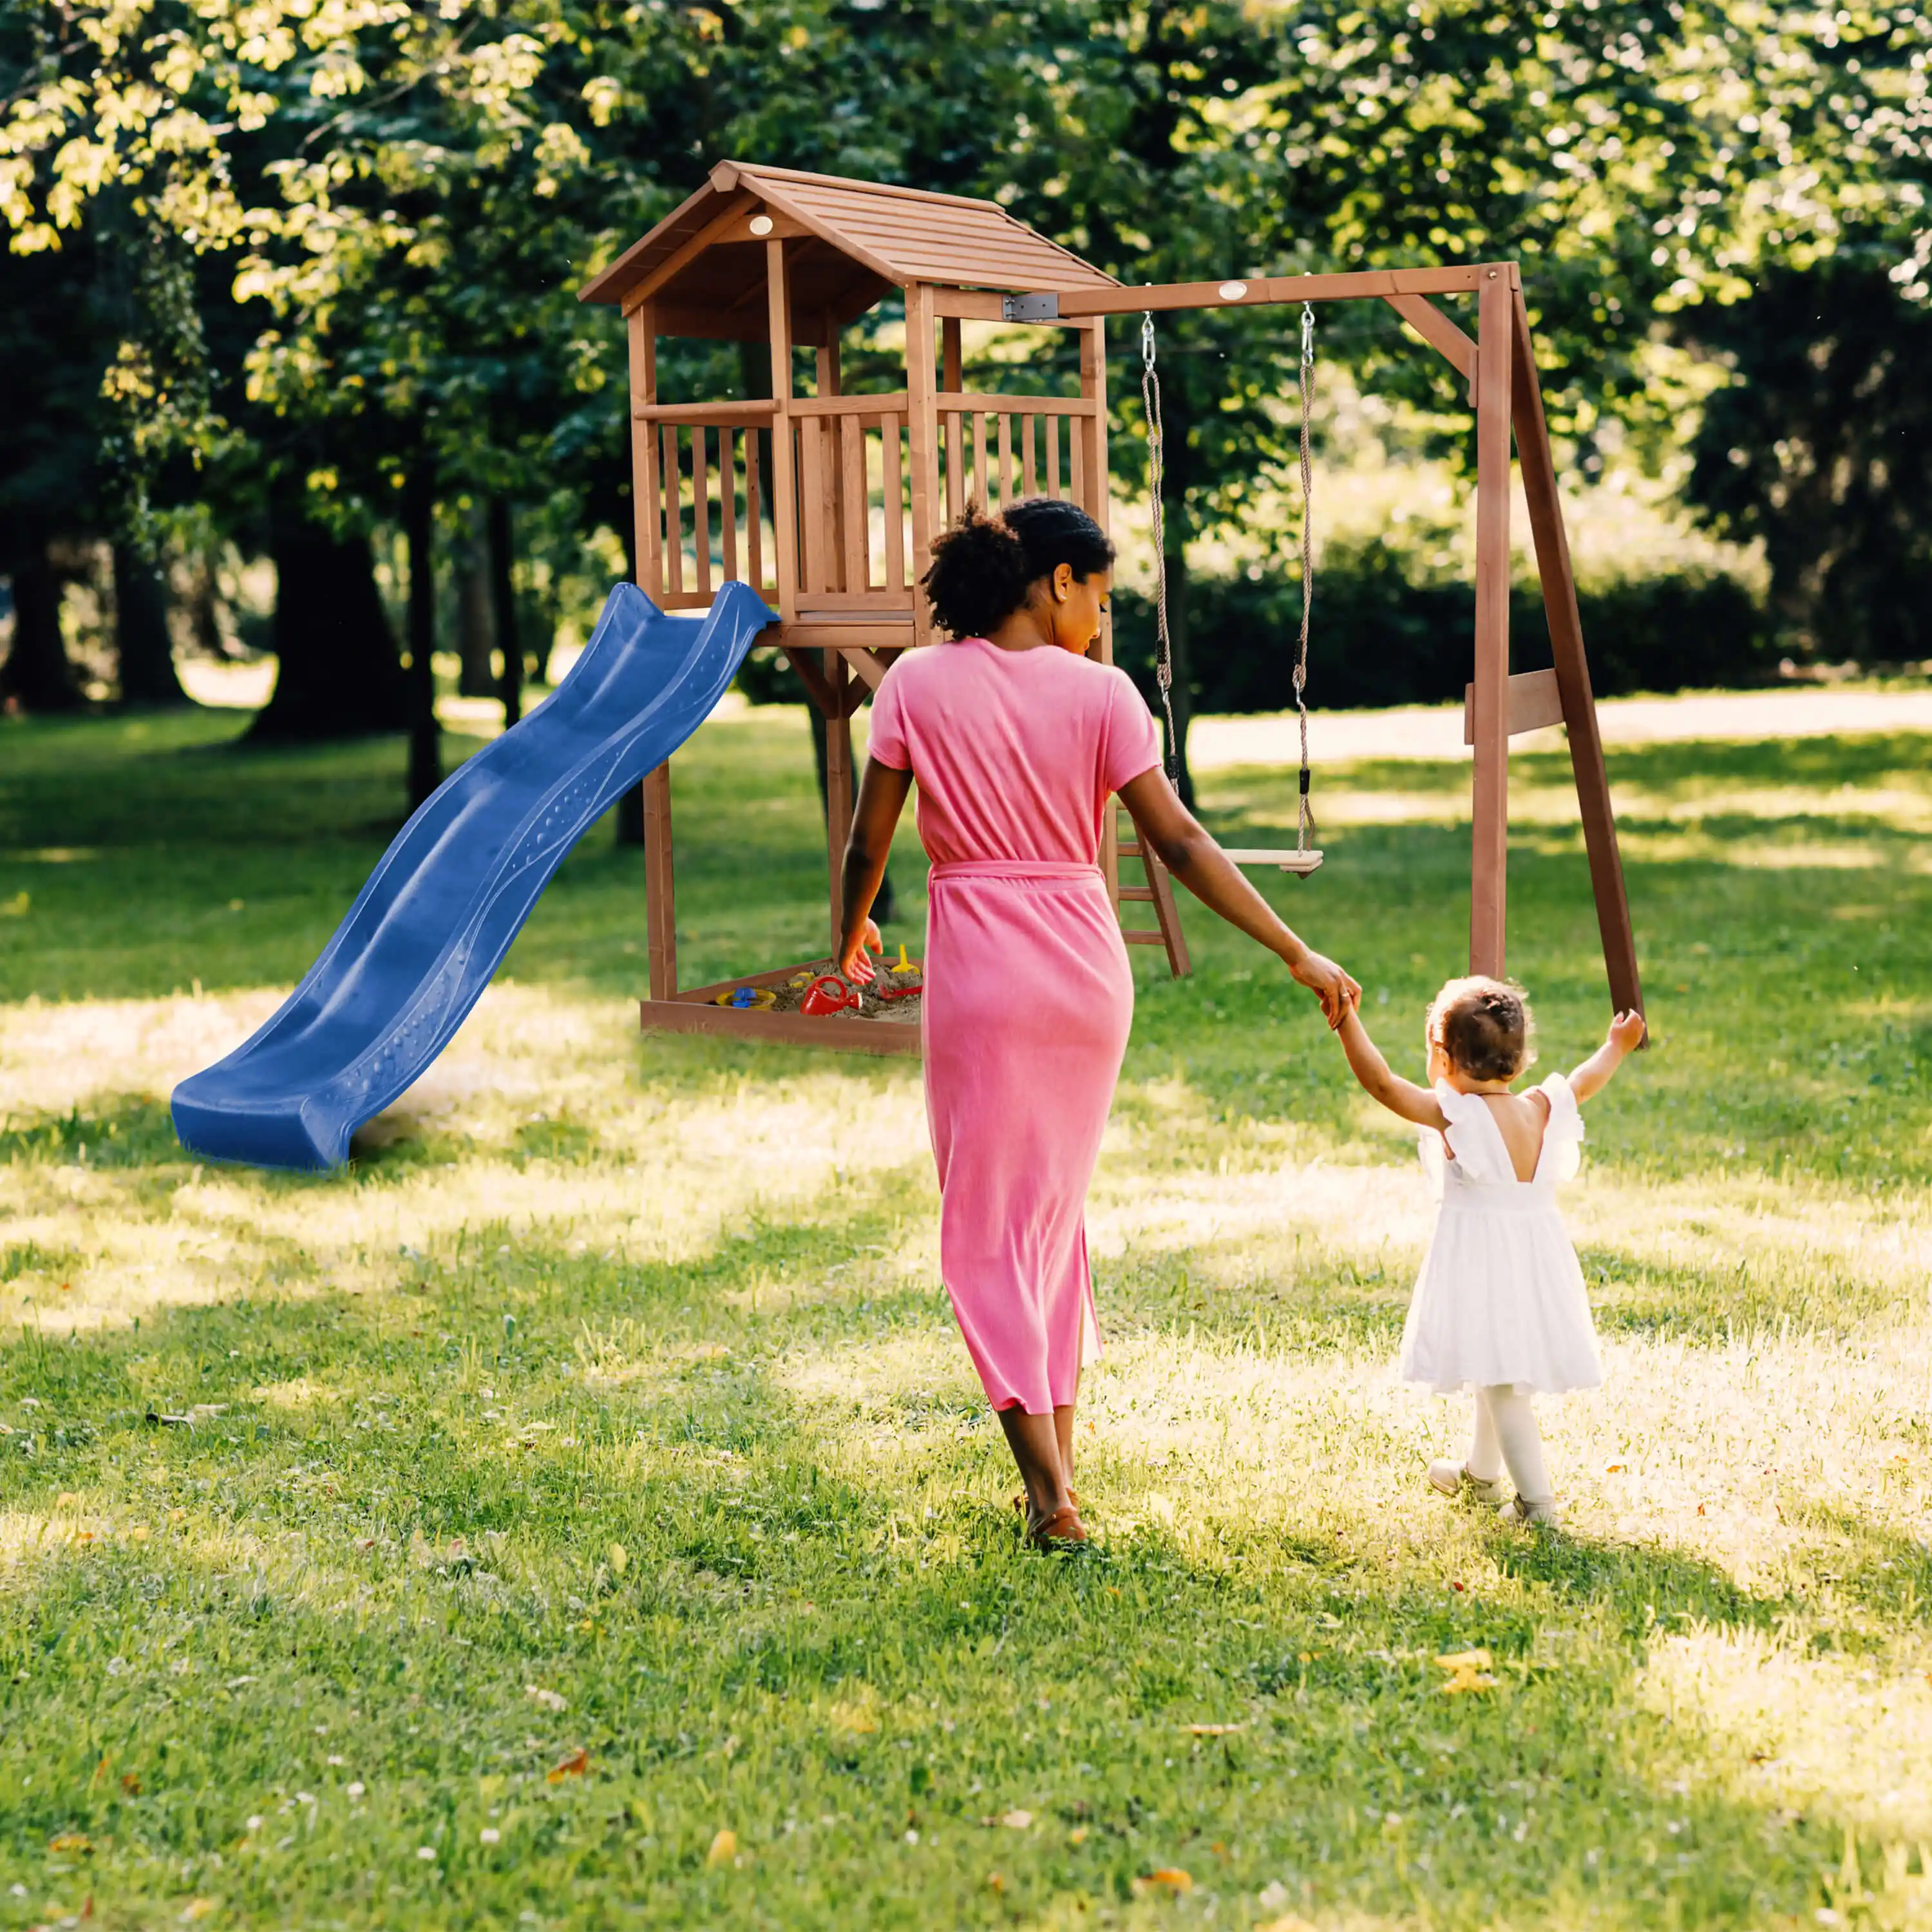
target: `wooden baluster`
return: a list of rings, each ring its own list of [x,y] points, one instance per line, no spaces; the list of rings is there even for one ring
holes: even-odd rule
[[[1003,512],[1015,499],[1013,488],[1013,453],[1012,436],[1012,416],[1003,412],[998,418],[998,479],[1000,506]]]
[[[764,568],[761,495],[760,486],[760,430],[755,424],[747,428],[746,445],[746,534],[748,557],[748,581],[762,594],[766,587]]]
[[[1070,417],[1068,439],[1070,462],[1070,487],[1068,493],[1072,500],[1084,506],[1086,498],[1084,463],[1084,418]]]
[[[881,418],[885,562],[884,582],[888,590],[903,590],[906,584],[902,457],[900,420],[894,416]]]
[[[722,527],[722,564],[724,580],[729,581],[740,578],[737,524],[737,496],[736,430],[730,425],[722,425],[718,431],[719,492]],[[745,433],[748,440],[756,433],[748,425]]]
[[[1023,418],[1022,434],[1022,493],[1029,500],[1038,494],[1036,464],[1036,440],[1037,418],[1030,413]]]
[[[844,590],[849,595],[861,594],[870,588],[868,531],[869,518],[864,446],[864,421],[858,416],[848,416],[833,419],[839,431],[842,472],[840,495],[843,532]]]
[[[696,587],[699,596],[709,597],[712,592],[711,548],[711,512],[707,457],[708,428],[700,423],[692,426],[692,489]]]
[[[799,419],[800,489],[804,532],[804,550],[800,574],[801,588],[811,592],[832,588],[834,565],[828,536],[826,497],[827,481],[824,472],[820,418],[806,416]]]
[[[677,986],[670,772],[668,761],[655,767],[642,782],[644,822],[649,993],[654,1001],[674,998]]]
[[[906,291],[906,368],[908,396],[907,428],[912,574],[915,585],[929,566],[940,468],[937,414],[934,400],[937,379],[934,356],[934,294],[931,284],[915,282]],[[922,591],[915,589],[914,595],[914,640],[916,646],[932,642],[933,628],[929,607]]]
[[[669,422],[662,425],[665,532],[664,544],[668,594],[679,596],[683,590],[682,528],[680,503],[681,482],[677,426]]]
[[[1046,434],[1046,493],[1049,497],[1058,498],[1061,494],[1060,445],[1062,418],[1051,415],[1042,420]]]

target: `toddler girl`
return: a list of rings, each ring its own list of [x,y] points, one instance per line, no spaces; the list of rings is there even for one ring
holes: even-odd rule
[[[1522,1096],[1509,1088],[1532,1060],[1531,1015],[1520,988],[1488,977],[1472,976],[1448,982],[1430,1006],[1426,1029],[1429,1088],[1394,1076],[1352,1006],[1337,1030],[1353,1072],[1370,1096],[1397,1115],[1422,1126],[1422,1157],[1439,1201],[1438,1217],[1408,1310],[1400,1363],[1403,1378],[1444,1394],[1470,1388],[1477,1402],[1474,1438],[1465,1461],[1432,1462],[1428,1480],[1442,1494],[1467,1496],[1525,1523],[1554,1524],[1557,1514],[1531,1396],[1599,1386],[1602,1378],[1584,1280],[1556,1208],[1556,1183],[1575,1175],[1584,1130],[1578,1107],[1604,1086],[1646,1031],[1640,1014],[1618,1012],[1602,1046],[1568,1078],[1558,1072]],[[1505,1505],[1504,1467],[1516,1491]]]

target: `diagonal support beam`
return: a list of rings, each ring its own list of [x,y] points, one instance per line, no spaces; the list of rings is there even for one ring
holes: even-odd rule
[[[1519,290],[1512,303],[1514,346],[1514,416],[1520,467],[1551,641],[1556,681],[1567,730],[1612,1004],[1616,1010],[1642,1012],[1642,994],[1610,789],[1582,633],[1577,598],[1525,306]]]

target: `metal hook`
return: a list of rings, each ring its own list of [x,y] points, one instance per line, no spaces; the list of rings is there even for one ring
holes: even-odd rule
[[[1315,316],[1311,304],[1304,302],[1301,319],[1301,362],[1304,367],[1312,365],[1314,360],[1314,339]]]
[[[1142,350],[1144,367],[1150,370],[1154,367],[1156,358],[1156,344],[1155,327],[1153,314],[1150,311],[1144,313],[1142,331]]]

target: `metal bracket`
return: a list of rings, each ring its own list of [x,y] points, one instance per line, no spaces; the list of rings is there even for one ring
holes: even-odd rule
[[[1059,298],[1057,292],[1004,296],[1002,298],[1002,317],[1007,321],[1025,322],[1054,321],[1060,319]]]

